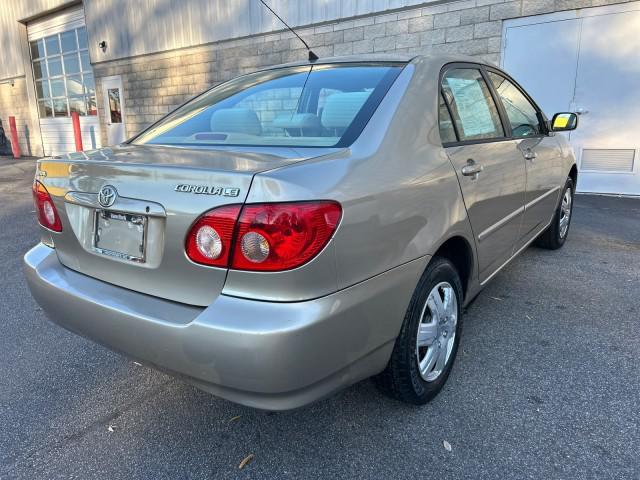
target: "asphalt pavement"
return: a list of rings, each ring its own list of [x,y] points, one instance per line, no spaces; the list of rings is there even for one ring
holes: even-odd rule
[[[29,294],[21,269],[22,255],[39,240],[30,190],[34,161],[17,162],[0,157],[0,479],[77,479],[332,478],[640,479],[640,199],[577,195],[569,239],[562,250],[551,252],[532,247],[496,277],[466,313],[460,353],[444,391],[430,404],[418,409],[381,396],[370,381],[364,381],[324,401],[291,412],[265,413],[218,399],[170,377],[144,367],[51,324]],[[243,469],[237,467],[250,454],[254,455]]]

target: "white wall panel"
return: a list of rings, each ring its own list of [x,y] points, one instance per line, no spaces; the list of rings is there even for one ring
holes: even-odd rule
[[[0,0],[0,48],[2,52],[2,57],[0,63],[0,80],[24,75],[24,63],[22,45],[22,33],[25,27],[20,21],[48,11],[77,3],[77,1],[61,0]]]
[[[152,53],[280,30],[284,27],[258,0],[137,0],[133,2],[126,0],[84,0],[85,12],[92,62],[99,62]],[[267,0],[268,4],[292,26],[297,27],[416,5],[432,3],[434,1],[404,0]],[[109,45],[104,53],[96,45],[103,40]]]

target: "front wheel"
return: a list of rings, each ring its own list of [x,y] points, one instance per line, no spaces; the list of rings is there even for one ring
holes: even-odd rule
[[[574,191],[575,187],[572,179],[570,176],[566,181],[560,203],[557,208],[551,224],[536,240],[536,244],[540,247],[553,250],[561,248],[564,244],[567,238],[572,215]]]
[[[387,394],[405,402],[420,405],[425,404],[438,394],[446,382],[456,356],[460,338],[461,324],[462,288],[459,276],[454,266],[449,260],[435,257],[429,265],[422,277],[415,291],[408,309],[391,357],[385,371],[375,378],[377,385]]]

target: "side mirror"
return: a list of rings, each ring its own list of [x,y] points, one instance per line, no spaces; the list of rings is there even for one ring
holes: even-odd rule
[[[556,113],[553,117],[551,124],[551,131],[558,132],[567,131],[571,131],[576,129],[578,125],[578,118],[577,114],[573,113],[565,112],[560,113]]]

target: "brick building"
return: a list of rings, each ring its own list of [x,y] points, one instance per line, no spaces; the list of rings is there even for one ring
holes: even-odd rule
[[[74,150],[70,111],[80,112],[84,148],[96,148],[125,140],[202,90],[237,75],[270,65],[303,59],[307,51],[257,0],[214,2],[210,0],[83,0],[25,0],[18,2],[3,2],[0,8],[0,45],[5,59],[0,64],[0,117],[7,132],[9,115],[16,116],[22,151],[33,156],[52,155]],[[629,73],[629,64],[640,65],[640,1],[603,0],[497,0],[427,1],[405,0],[355,1],[272,0],[270,4],[287,20],[321,57],[382,52],[423,54],[453,52],[481,57],[506,68],[537,98],[544,110],[582,110],[585,128],[589,125],[588,108],[609,101],[602,97],[602,80],[580,67],[586,51],[594,53],[588,61],[610,69],[610,53],[617,57],[623,85],[636,85],[635,91],[623,102],[627,124],[640,117],[640,66]],[[637,158],[640,142],[628,136],[593,144],[594,127],[576,141],[582,170],[594,176],[592,191],[640,194],[640,175]],[[611,41],[606,59],[601,53],[608,45],[590,44],[589,28]],[[582,106],[577,96],[583,92],[590,105]]]

